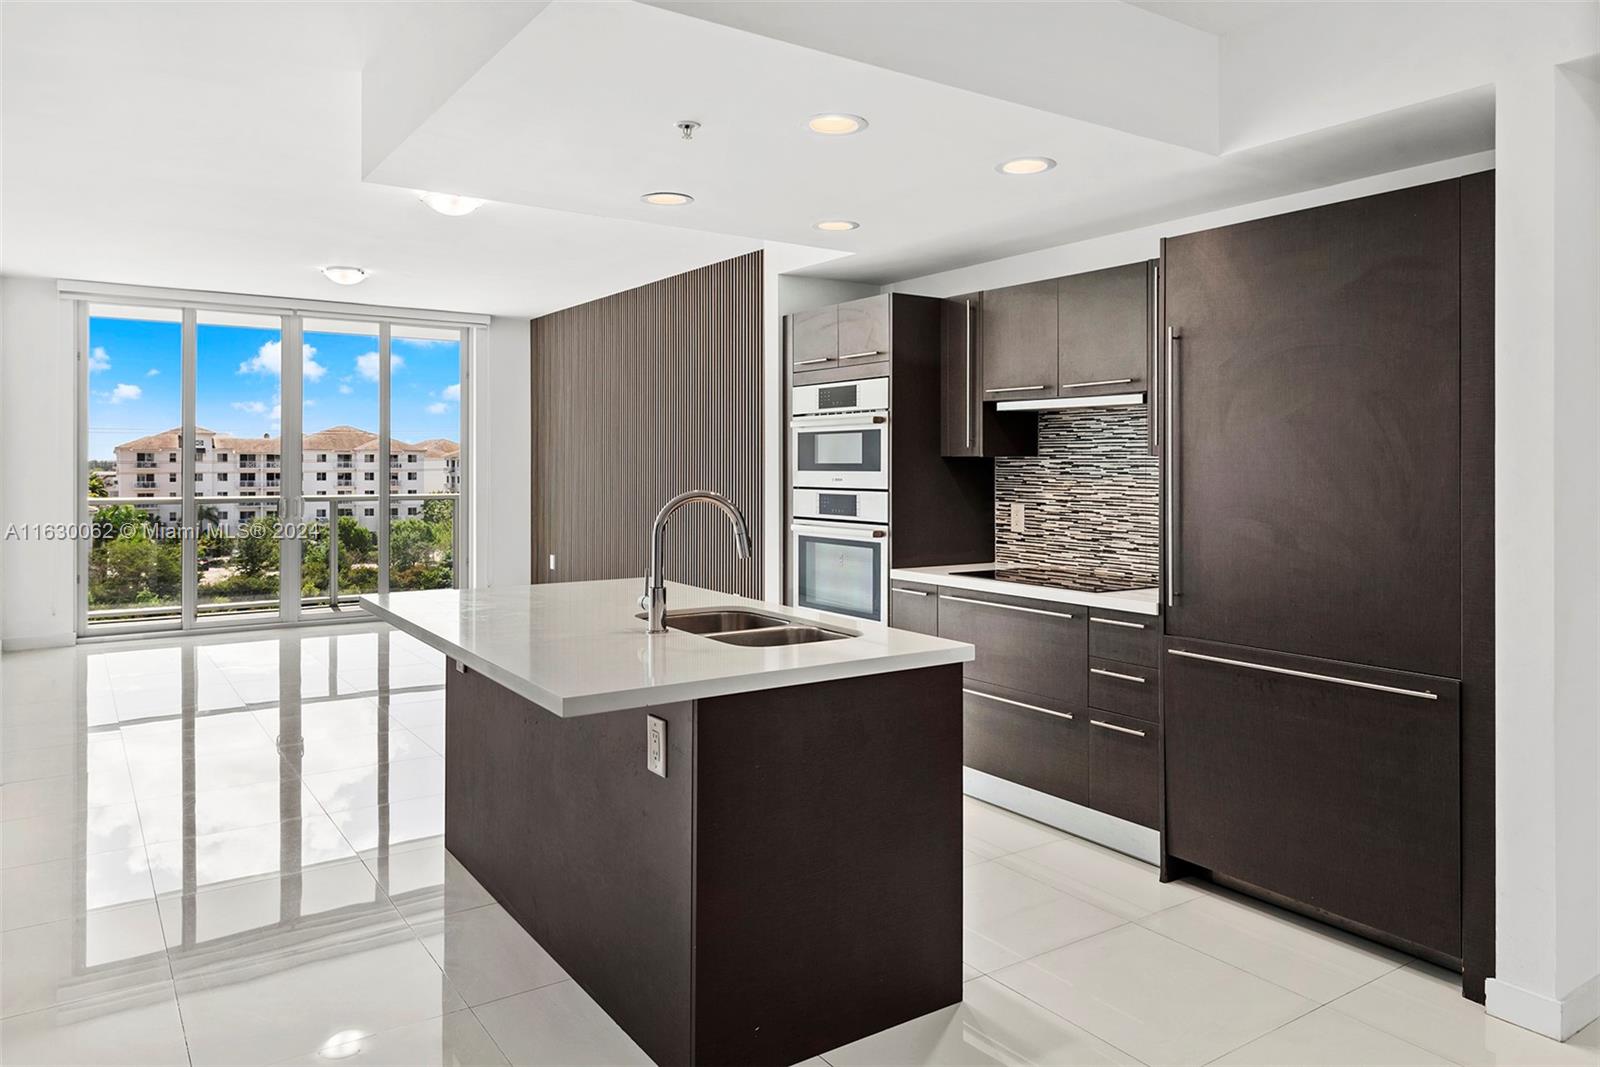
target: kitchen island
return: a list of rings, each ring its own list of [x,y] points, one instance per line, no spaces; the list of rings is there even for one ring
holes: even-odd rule
[[[961,1000],[961,664],[973,656],[971,645],[668,583],[668,633],[649,636],[639,606],[640,581],[631,579],[477,590],[433,590],[362,597],[365,610],[446,654],[446,847],[657,1063],[754,1064],[791,1063]]]

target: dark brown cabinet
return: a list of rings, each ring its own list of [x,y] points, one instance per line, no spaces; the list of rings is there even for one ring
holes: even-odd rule
[[[798,373],[828,369],[837,365],[839,353],[839,317],[837,304],[825,307],[797,312],[790,316],[790,359],[792,370]]]
[[[1042,695],[1073,708],[1086,705],[1087,632],[1082,608],[992,598],[987,594],[947,589],[941,591],[938,610],[939,636],[975,645],[975,659],[966,665],[965,678],[1015,692]]]
[[[1058,392],[1063,398],[1146,392],[1152,330],[1151,266],[1142,262],[1060,278],[1058,292]]]
[[[1082,712],[1046,703],[1044,698],[1019,699],[1015,694],[993,692],[980,683],[968,682],[964,694],[964,765],[1075,803],[1089,803],[1089,747],[1086,721]]]
[[[1166,846],[1171,855],[1444,956],[1461,957],[1459,756],[1459,684],[1453,680],[1185,639],[1170,639],[1163,667],[1166,746]]]
[[[1032,455],[1037,453],[1037,419],[1025,413],[998,412],[992,404],[984,404],[979,326],[983,312],[983,296],[974,292],[941,301],[941,452],[945,457],[956,458]]]
[[[1161,751],[1160,725],[1099,710],[1088,713],[1088,802],[1090,806],[1111,815],[1152,828],[1158,828],[1160,811]]]
[[[891,355],[890,320],[890,295],[880,295],[837,304],[837,360],[840,367],[864,367],[888,361]],[[874,373],[865,369],[862,374]]]
[[[1153,722],[1159,721],[1160,713],[1159,691],[1160,687],[1159,671],[1149,667],[1092,657],[1088,660],[1088,704],[1094,709],[1127,715]]]
[[[890,584],[889,624],[894,627],[934,636],[938,636],[938,611],[939,599],[936,587],[922,586],[896,581]]]
[[[986,401],[1052,398],[1056,395],[1058,378],[1058,327],[1057,280],[1043,281],[984,292],[979,333],[983,358],[982,379]]]
[[[1088,613],[1089,651],[1090,656],[1153,668],[1159,667],[1161,622],[1159,617],[1100,609],[1090,609]]]
[[[1170,394],[1176,439],[1168,444],[1170,551],[1176,551],[1176,604],[1167,611],[1167,633],[1459,678],[1461,617],[1460,368],[1460,183],[1453,180],[1166,240],[1163,261],[1167,324],[1180,331]]]

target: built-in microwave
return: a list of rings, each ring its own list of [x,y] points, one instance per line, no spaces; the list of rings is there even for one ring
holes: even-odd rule
[[[889,493],[879,490],[839,490],[796,488],[792,494],[792,517],[798,520],[821,520],[827,522],[854,522],[871,523],[882,526],[889,523]]]
[[[791,420],[791,486],[798,488],[834,488],[888,490],[889,486],[888,413],[881,412],[799,416]]]
[[[885,621],[888,592],[889,539],[887,526],[856,523],[796,521],[791,524],[789,561],[790,583],[796,606],[880,622]]]
[[[791,416],[825,415],[850,412],[887,411],[890,406],[889,377],[873,378],[793,387],[791,399]]]

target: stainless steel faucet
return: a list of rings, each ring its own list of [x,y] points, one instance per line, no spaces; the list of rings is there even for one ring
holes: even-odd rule
[[[746,560],[754,553],[746,520],[737,507],[724,495],[710,490],[691,490],[674,496],[658,512],[651,529],[649,567],[645,577],[646,589],[639,605],[648,612],[648,633],[655,634],[666,633],[665,617],[666,595],[663,565],[666,526],[671,515],[679,508],[687,504],[701,502],[713,505],[723,511],[734,528],[736,549],[739,559]]]

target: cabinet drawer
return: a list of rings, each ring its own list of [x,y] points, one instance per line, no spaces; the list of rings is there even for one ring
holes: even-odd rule
[[[1088,611],[1089,651],[1090,656],[1154,668],[1159,667],[1159,642],[1161,626],[1159,616],[1149,616],[1095,609]]]
[[[1085,712],[1088,719],[1089,761],[1089,805],[1105,813],[1152,828],[1158,828],[1161,767],[1160,750],[1160,727],[1154,723],[1101,711]]]
[[[964,691],[964,765],[1079,804],[1088,802],[1088,743],[1084,713],[1012,696],[988,693],[979,685],[969,685]]]
[[[932,636],[938,636],[937,618],[939,598],[935,587],[895,581],[890,586],[889,621],[891,626]]]
[[[1460,958],[1460,687],[1457,681],[1210,642],[1168,638],[1162,672],[1166,740],[1167,846],[1171,855],[1453,958]]]
[[[1159,672],[1151,668],[1091,656],[1089,660],[1088,703],[1092,708],[1135,717],[1151,722],[1159,722]]]
[[[966,665],[965,678],[1079,708],[1086,705],[1087,634],[1083,609],[1073,606],[997,600],[963,591],[941,590],[938,609],[939,636],[975,645],[975,659]]]

